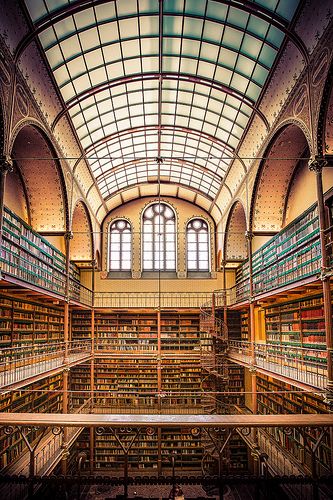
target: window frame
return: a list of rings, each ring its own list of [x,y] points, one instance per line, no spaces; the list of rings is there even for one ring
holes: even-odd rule
[[[154,201],[145,207],[142,212],[141,219],[141,270],[144,276],[149,277],[150,275],[163,274],[163,275],[173,277],[177,271],[177,264],[178,260],[177,249],[177,242],[178,238],[177,229],[177,216],[173,207],[164,201]],[[155,252],[156,234],[155,225],[153,221],[152,242],[152,269],[146,269],[144,265],[145,261],[144,256],[145,252],[144,248],[145,240],[145,213],[151,208],[158,205],[162,205],[171,210],[173,215],[174,227],[173,231],[174,237],[174,266],[171,270],[167,268],[167,258],[166,260],[167,251],[166,246],[167,242],[165,237],[166,233],[166,224],[164,220],[163,256],[164,254],[163,264],[163,268],[156,269],[155,262]]]
[[[120,217],[111,221],[110,222],[108,232],[108,273],[113,276],[116,274],[122,275],[126,275],[127,278],[132,273],[133,261],[133,235],[132,226],[130,222],[125,218]],[[119,222],[125,222],[125,228],[121,231],[118,230],[116,233],[120,235],[119,242],[120,246],[119,253],[119,262],[120,264],[118,269],[111,269],[111,256],[112,248],[111,250],[112,238],[112,227],[116,225]],[[124,253],[123,246],[125,242],[123,240],[123,236],[128,227],[130,231],[130,243],[129,241],[130,248],[129,253],[130,269],[123,269]]]
[[[193,217],[186,223],[185,236],[185,241],[186,249],[185,253],[186,257],[186,266],[187,276],[190,277],[193,275],[198,276],[202,275],[204,277],[210,276],[211,270],[211,236],[210,225],[208,221],[202,217]],[[189,269],[189,242],[188,238],[189,232],[189,226],[195,221],[199,221],[204,224],[207,228],[207,245],[208,263],[208,267],[205,269],[200,269],[200,261],[199,254],[200,256],[199,245],[199,241],[198,237],[200,229],[196,230],[194,229],[194,233],[196,237],[194,242],[196,246],[195,250],[196,254],[196,269]]]

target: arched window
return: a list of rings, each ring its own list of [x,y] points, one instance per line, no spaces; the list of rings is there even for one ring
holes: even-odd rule
[[[109,271],[131,271],[132,252],[131,250],[132,242],[132,235],[130,223],[122,218],[113,222],[110,227],[110,242],[109,265]]]
[[[142,239],[143,271],[176,271],[176,245],[175,222],[175,215],[172,209],[167,205],[163,203],[157,203],[147,207],[143,215],[143,237]]]
[[[190,272],[209,272],[209,234],[208,225],[203,219],[192,219],[187,225],[187,270]]]

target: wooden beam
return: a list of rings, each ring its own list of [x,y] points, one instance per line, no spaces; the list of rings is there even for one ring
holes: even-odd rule
[[[301,414],[267,415],[164,415],[149,414],[147,415],[129,414],[63,414],[41,413],[0,413],[0,425],[50,427],[56,426],[77,427],[144,427],[148,426],[157,427],[215,427],[219,426],[224,428],[261,427],[333,427],[333,414]]]

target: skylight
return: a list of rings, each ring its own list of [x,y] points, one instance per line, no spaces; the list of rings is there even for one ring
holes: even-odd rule
[[[35,27],[46,26],[39,36],[47,58],[102,195],[106,199],[118,191],[132,185],[160,180],[187,186],[213,200],[217,193],[244,133],[284,38],[283,31],[269,22],[273,18],[284,27],[291,21],[299,0],[260,0],[254,1],[262,15],[240,9],[242,2],[202,0],[163,0],[163,12],[159,12],[159,0],[129,0],[86,2],[81,6],[78,1],[52,0],[25,0]]]

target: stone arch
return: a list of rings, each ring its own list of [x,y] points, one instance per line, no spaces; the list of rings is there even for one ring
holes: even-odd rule
[[[317,131],[318,156],[327,155],[333,156],[333,60],[332,62],[327,77],[324,88],[322,101],[321,102]]]
[[[310,156],[309,145],[304,129],[297,123],[293,121],[283,124],[274,136],[264,154],[264,158],[261,163],[257,174],[252,197],[250,215],[250,229],[253,231],[279,231],[283,226],[285,212],[289,189],[290,184],[293,178],[293,174],[300,161],[304,161],[305,156]]]
[[[240,201],[236,201],[231,208],[228,217],[226,227],[226,232],[224,244],[224,260],[229,261],[234,261],[245,260],[248,256],[246,239],[245,235],[247,227],[246,220],[246,216],[244,208]]]
[[[26,190],[28,205],[28,210],[30,210],[30,222],[34,229],[40,232],[54,232],[65,231],[69,225],[68,203],[65,183],[62,170],[58,160],[56,152],[45,132],[36,122],[26,122],[17,129],[12,142],[11,155],[16,167],[20,172]]]
[[[91,220],[89,212],[85,204],[81,200],[76,203],[73,213],[72,220],[72,226],[73,238],[70,247],[70,259],[76,262],[85,262],[91,264],[94,254],[93,233]]]

